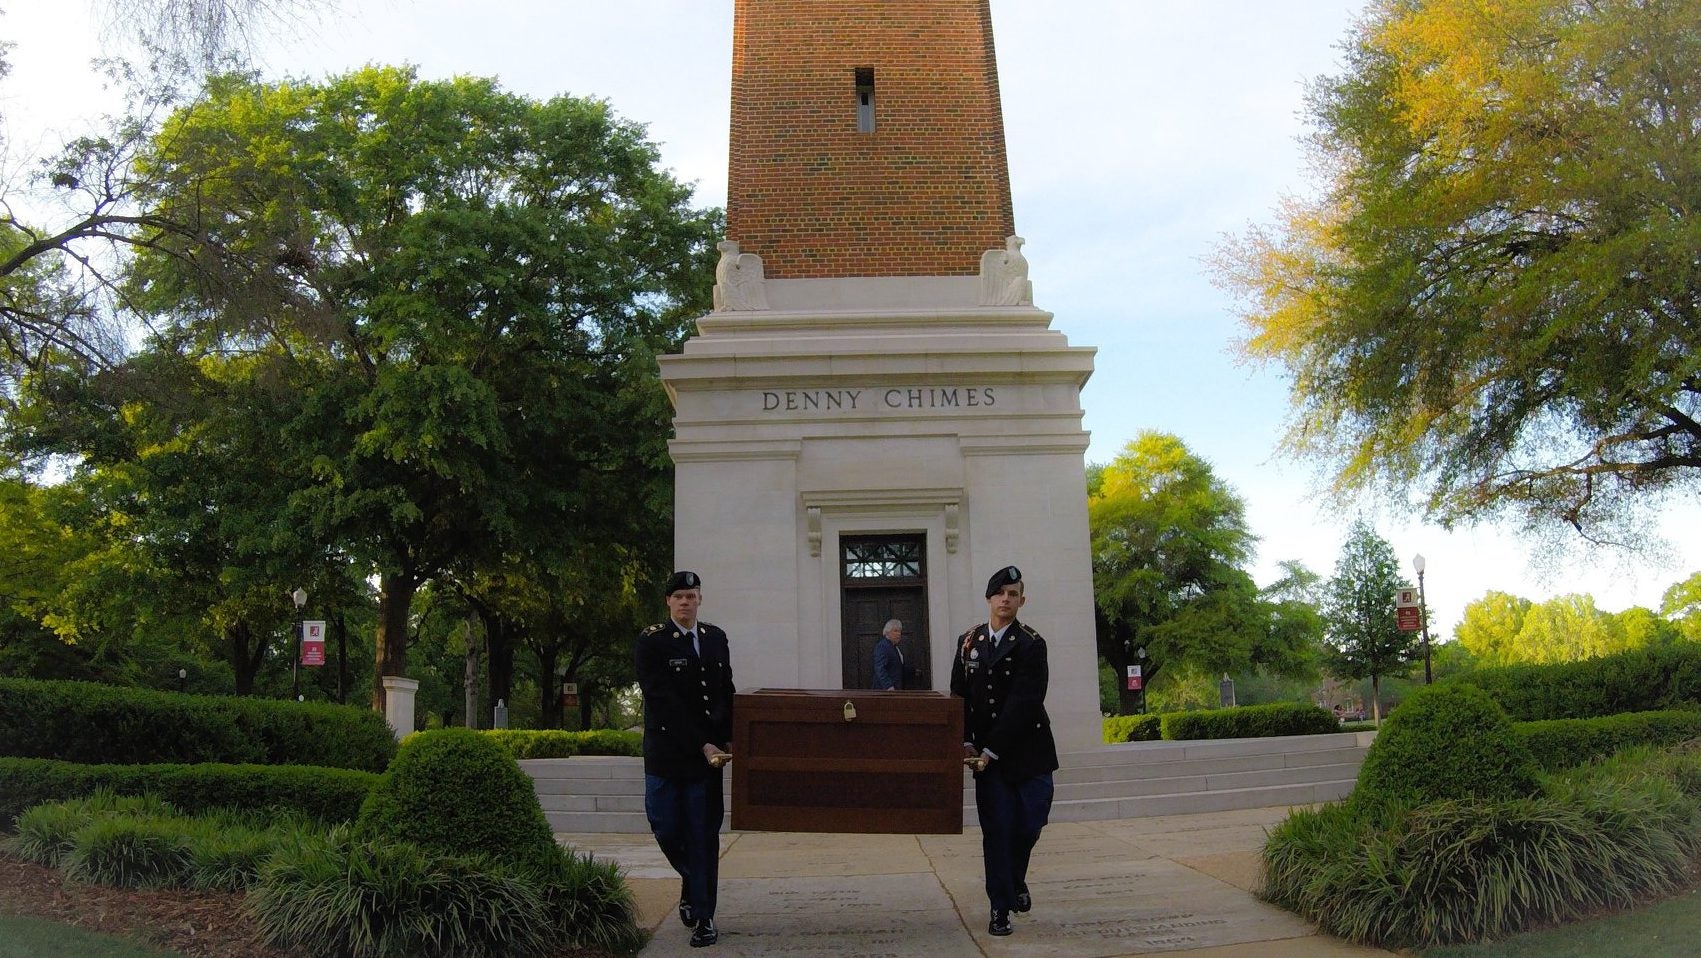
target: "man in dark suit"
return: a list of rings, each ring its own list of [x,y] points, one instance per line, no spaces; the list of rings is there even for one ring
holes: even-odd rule
[[[950,682],[951,693],[964,699],[966,752],[975,770],[976,805],[983,843],[985,885],[991,909],[988,933],[997,936],[1011,935],[1010,911],[1027,912],[1033,903],[1025,880],[1031,853],[1048,818],[1053,798],[1053,774],[1059,763],[1044,703],[1049,680],[1045,640],[1015,617],[1025,600],[1025,588],[1018,568],[1009,565],[993,575],[985,588],[990,620],[961,635]]]
[[[905,686],[906,673],[910,670],[905,668],[904,661],[899,645],[902,639],[902,622],[893,618],[887,622],[882,632],[883,638],[876,642],[874,653],[874,674],[873,687],[878,690],[902,690]]]
[[[683,923],[694,930],[689,943],[694,947],[713,945],[719,939],[715,918],[718,869],[718,835],[725,815],[721,767],[729,757],[732,731],[733,685],[726,632],[696,618],[702,596],[700,579],[694,572],[675,572],[665,587],[670,620],[644,629],[636,641],[636,670],[644,701],[645,812],[661,851],[682,879],[679,913]]]

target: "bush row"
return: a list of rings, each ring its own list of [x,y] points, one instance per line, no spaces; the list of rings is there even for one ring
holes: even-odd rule
[[[566,758],[581,755],[629,756],[642,756],[642,733],[616,730],[596,730],[586,731],[498,729],[483,731],[485,735],[493,739],[517,759]]]
[[[1551,771],[1573,767],[1638,745],[1665,745],[1701,736],[1701,711],[1669,710],[1625,714],[1586,719],[1555,719],[1515,723],[1513,729],[1543,769]]]
[[[1153,741],[1162,739],[1161,714],[1144,714],[1142,715],[1120,715],[1106,717],[1103,721],[1103,741],[1107,743],[1115,743],[1145,741]]]
[[[1103,721],[1103,740],[1108,743],[1166,740],[1186,740],[1244,738],[1331,733],[1342,731],[1341,724],[1329,710],[1303,703],[1282,702],[1269,704],[1197,711],[1127,716],[1108,716]]]
[[[77,682],[0,678],[0,756],[55,759],[92,764],[213,763],[279,765],[316,765],[378,772],[385,767],[395,752],[394,737],[382,717],[369,709],[323,703],[298,703],[240,697],[204,696]]]
[[[1262,737],[1332,733],[1340,731],[1340,723],[1330,710],[1308,703],[1279,702],[1269,704],[1197,711],[1169,713],[1162,716],[1162,737],[1169,740],[1188,740]]]
[[[1526,664],[1479,670],[1452,678],[1447,682],[1472,685],[1484,689],[1516,721],[1587,718],[1624,713],[1701,707],[1701,644],[1688,643],[1666,647],[1638,650],[1575,662],[1548,664]]]
[[[37,803],[86,797],[103,788],[122,795],[152,794],[185,812],[194,813],[212,809],[287,810],[323,823],[353,820],[379,776],[370,772],[309,766],[244,765],[209,764],[95,765],[36,758],[0,758],[0,830],[9,830],[16,816]]]

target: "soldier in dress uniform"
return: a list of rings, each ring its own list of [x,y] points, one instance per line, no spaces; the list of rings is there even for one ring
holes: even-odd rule
[[[1045,639],[1015,617],[1026,600],[1021,571],[1008,565],[990,577],[986,589],[990,621],[961,634],[949,689],[964,700],[965,753],[973,762],[978,820],[982,831],[985,885],[991,909],[988,933],[997,936],[1011,935],[1010,911],[1028,912],[1033,902],[1025,879],[1031,853],[1049,816],[1053,794],[1053,772],[1058,766],[1056,749],[1044,703],[1049,680]]]
[[[730,666],[728,638],[723,630],[696,617],[702,596],[700,576],[682,570],[671,575],[665,589],[670,620],[644,629],[636,641],[636,670],[644,701],[645,810],[652,832],[670,864],[682,876],[679,917],[693,932],[689,943],[694,947],[713,945],[719,939],[715,919],[718,866],[718,836],[725,816],[721,767],[730,756],[734,688]]]

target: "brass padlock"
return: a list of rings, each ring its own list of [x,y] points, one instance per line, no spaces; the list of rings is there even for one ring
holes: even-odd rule
[[[856,710],[853,702],[848,700],[844,703],[843,710],[844,720],[848,722],[853,721],[856,717]]]

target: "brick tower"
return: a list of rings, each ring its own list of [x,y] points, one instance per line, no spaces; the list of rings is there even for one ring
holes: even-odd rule
[[[883,0],[874,3],[827,0],[742,0],[735,13],[727,232],[744,250],[763,257],[768,279],[856,276],[976,275],[983,251],[1001,246],[1014,229],[989,8],[986,0]]]
[[[715,307],[680,354],[661,359],[662,377],[675,408],[676,563],[705,577],[704,617],[730,631],[739,688],[867,688],[874,642],[890,617],[905,623],[905,661],[919,666],[918,688],[946,689],[955,636],[986,618],[982,583],[1005,564],[1023,568],[1030,596],[1022,618],[1049,638],[1053,727],[1065,748],[1098,743],[1097,683],[1079,393],[1092,370],[1093,349],[1071,346],[1034,302],[1026,261],[1015,233],[988,0],[735,0],[727,238],[716,270]]]

